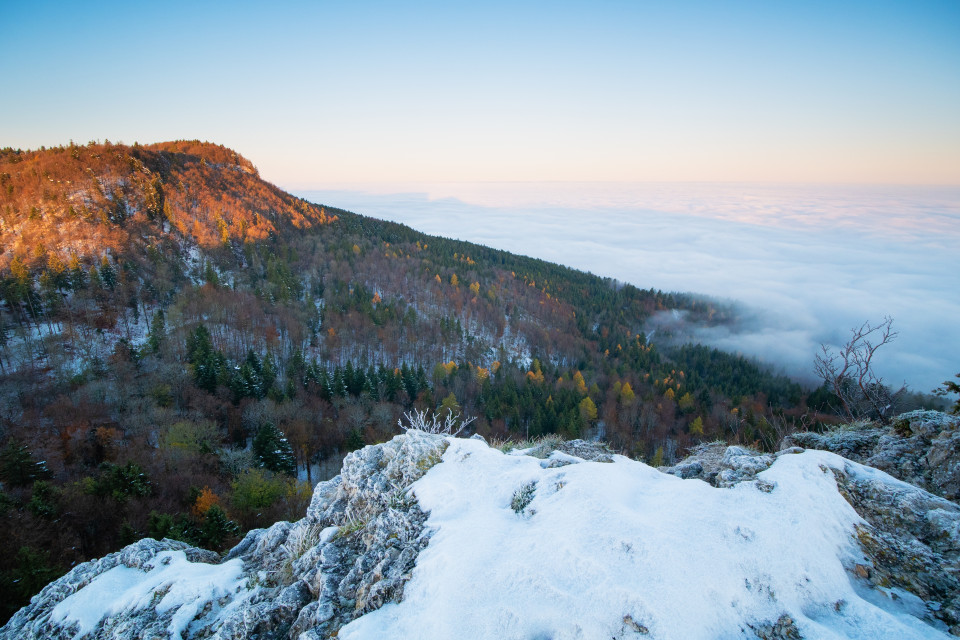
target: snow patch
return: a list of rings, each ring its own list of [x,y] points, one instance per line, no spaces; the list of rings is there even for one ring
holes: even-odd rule
[[[242,560],[236,559],[217,565],[190,562],[183,551],[163,551],[145,566],[146,572],[124,566],[117,566],[99,575],[87,585],[58,603],[51,613],[51,622],[77,623],[77,632],[73,640],[79,640],[95,631],[105,618],[129,611],[153,607],[161,614],[173,612],[168,627],[171,638],[182,639],[190,624],[207,604],[245,588],[245,580],[241,578]],[[244,598],[237,598],[231,604],[236,607]]]
[[[427,548],[421,552],[402,601],[367,614],[341,629],[339,638],[414,637],[601,639],[631,635],[642,625],[655,638],[707,639],[741,637],[751,627],[770,626],[787,615],[803,638],[946,638],[941,632],[904,613],[902,603],[884,608],[882,601],[861,598],[846,569],[863,558],[853,539],[855,525],[864,522],[838,492],[831,468],[849,469],[849,462],[832,454],[813,451],[782,457],[757,476],[776,488],[766,493],[749,481],[721,490],[697,480],[682,480],[618,455],[610,465],[564,457],[565,466],[551,467],[516,450],[508,456],[480,441],[451,439],[443,460],[411,487],[435,532]],[[517,491],[535,482],[536,489],[520,514],[512,507]]]

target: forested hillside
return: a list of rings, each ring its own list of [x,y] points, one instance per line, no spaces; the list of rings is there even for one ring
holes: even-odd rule
[[[476,416],[472,427],[485,436],[519,439],[557,432],[568,438],[601,434],[616,450],[657,463],[669,463],[688,446],[718,438],[773,446],[780,434],[808,416],[802,388],[740,357],[696,346],[664,352],[645,340],[644,323],[656,311],[681,308],[705,325],[729,322],[732,311],[692,296],[645,290],[564,267],[464,242],[423,235],[411,228],[300,200],[261,180],[252,164],[228,148],[194,141],[138,146],[105,143],[0,153],[0,537],[0,598],[3,620],[51,578],[74,565],[144,536],[174,537],[214,549],[225,548],[247,529],[302,515],[314,480],[311,464],[393,436],[399,415],[414,408]]]

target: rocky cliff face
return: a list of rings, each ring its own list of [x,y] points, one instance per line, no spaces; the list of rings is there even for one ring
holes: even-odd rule
[[[317,486],[306,517],[296,523],[280,522],[265,530],[253,531],[225,557],[175,541],[145,539],[100,560],[83,564],[47,587],[0,630],[2,640],[97,638],[210,638],[236,640],[250,638],[329,638],[345,623],[387,602],[400,600],[419,551],[427,544],[426,517],[406,488],[439,461],[448,444],[442,437],[414,431],[381,445],[354,452],[345,459],[341,475]],[[150,584],[147,590],[135,578],[144,576]],[[99,597],[82,597],[88,591]]]
[[[773,456],[719,444],[705,445],[664,474],[586,443],[566,443],[504,454],[479,440],[461,440],[413,431],[348,455],[340,476],[318,485],[304,519],[252,532],[225,557],[171,540],[143,540],[107,557],[81,565],[44,589],[0,631],[0,639],[166,638],[293,639],[404,637],[630,638],[729,637],[756,638],[928,638],[960,634],[960,507],[947,499],[832,453],[806,451],[795,444]],[[930,421],[953,425],[951,419],[925,414],[905,416],[913,438]],[[864,452],[862,433],[848,432],[850,444],[831,434],[833,445]],[[880,434],[868,449],[874,455],[886,434]]]
[[[798,433],[786,438],[783,447],[795,446],[832,451],[849,459],[884,471],[895,477],[955,502],[960,498],[960,417],[939,412],[918,410],[900,415],[888,426],[870,422],[852,424],[824,434],[810,433]]]
[[[686,479],[699,478],[721,488],[745,481],[755,482],[762,491],[772,489],[756,476],[781,456],[804,452],[804,447],[835,452],[847,459],[842,467],[832,469],[840,493],[866,522],[857,525],[857,537],[867,561],[854,567],[855,578],[891,598],[912,601],[926,618],[944,622],[955,636],[960,634],[960,508],[955,502],[960,491],[960,417],[933,411],[914,411],[900,415],[889,427],[870,422],[851,424],[824,434],[805,432],[786,437],[776,455],[762,454],[717,442],[699,446],[688,458],[663,471]],[[864,472],[853,460],[905,481],[893,482],[883,474]]]

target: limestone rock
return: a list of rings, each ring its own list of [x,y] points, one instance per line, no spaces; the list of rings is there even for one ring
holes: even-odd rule
[[[566,454],[580,458],[586,461],[601,462],[612,462],[612,454],[603,443],[585,441],[581,439],[567,441],[562,441],[557,445],[556,449]]]
[[[430,533],[424,526],[426,515],[406,488],[438,462],[449,443],[441,436],[409,431],[384,444],[366,447],[347,456],[340,476],[317,485],[305,518],[295,523],[279,522],[268,528],[252,531],[224,557],[177,541],[145,539],[101,559],[84,563],[49,585],[0,630],[0,640],[73,640],[78,637],[130,639],[181,637],[226,640],[281,638],[328,638],[351,619],[401,598],[420,550],[426,546]],[[96,613],[62,616],[62,602],[90,585],[115,599]],[[138,592],[162,563],[169,563],[175,553],[179,574],[165,582],[161,581],[142,594]],[[210,575],[184,598],[179,595],[202,564]]]
[[[756,452],[740,446],[729,446],[721,442],[702,444],[692,449],[689,456],[674,466],[660,468],[664,472],[685,479],[701,479],[717,487],[730,487],[742,482],[755,480],[757,474],[769,468],[776,458],[772,455]]]
[[[834,470],[838,488],[843,496],[867,523],[857,528],[858,541],[867,561],[848,568],[858,579],[873,586],[889,597],[903,599],[909,593],[927,608],[926,618],[941,622],[955,634],[960,634],[960,507],[954,503],[904,482],[896,482],[872,470],[847,462],[843,470]]]
[[[848,458],[842,469],[832,469],[840,493],[866,522],[857,528],[857,542],[865,558],[847,568],[852,578],[880,592],[885,597],[902,601],[920,618],[960,636],[960,506],[942,496],[955,497],[960,457],[960,419],[937,412],[912,412],[899,417],[889,429],[868,423],[823,434],[800,433],[786,439],[776,456],[715,442],[695,447],[684,461],[660,470],[684,479],[699,478],[717,487],[729,487],[744,481],[754,481],[761,491],[771,491],[775,487],[757,475],[771,466],[775,458],[804,452],[802,447],[826,449]],[[796,629],[782,620],[749,627],[759,638],[794,638]]]
[[[784,439],[781,448],[796,446],[831,451],[851,460],[882,470],[893,476],[953,501],[960,499],[960,417],[939,412],[918,410],[903,414],[894,419],[888,427],[869,422],[855,423],[822,434],[807,432],[793,434]]]

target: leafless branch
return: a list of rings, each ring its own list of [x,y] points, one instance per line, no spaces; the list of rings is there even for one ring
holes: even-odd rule
[[[883,379],[874,372],[873,359],[879,348],[890,343],[897,337],[898,333],[892,329],[893,319],[887,315],[881,323],[873,326],[869,321],[851,330],[851,339],[836,352],[823,343],[820,352],[815,357],[814,368],[816,373],[838,397],[847,418],[851,420],[866,417],[875,416],[885,423],[893,412],[896,402],[906,391],[905,385],[895,392],[883,383]]]
[[[401,419],[397,423],[403,431],[418,430],[428,433],[447,435],[456,437],[470,424],[477,418],[473,417],[462,419],[459,413],[447,412],[442,420],[434,413],[428,420],[426,411],[415,410],[404,414],[407,424]]]

